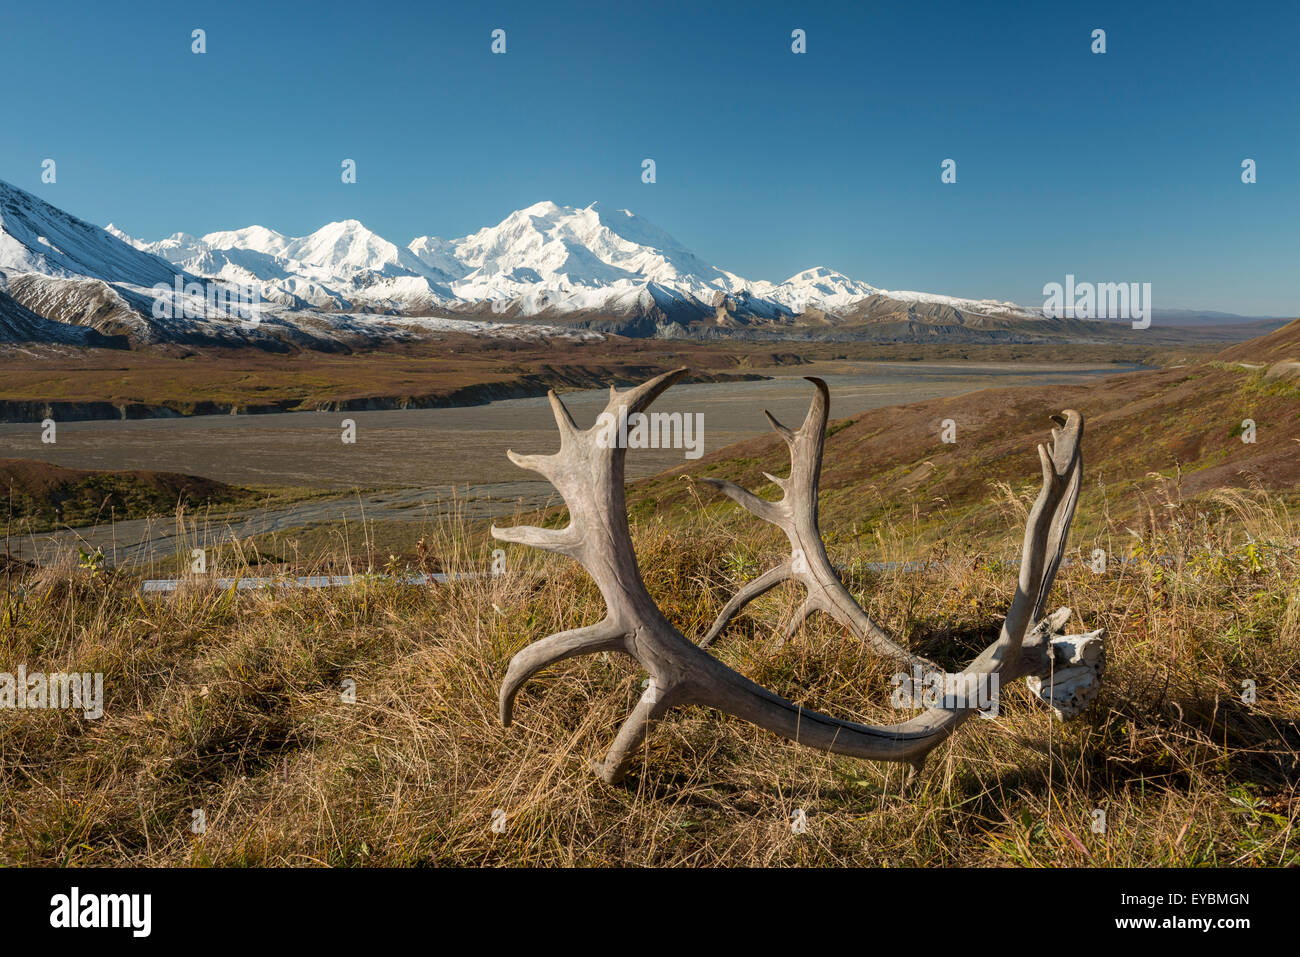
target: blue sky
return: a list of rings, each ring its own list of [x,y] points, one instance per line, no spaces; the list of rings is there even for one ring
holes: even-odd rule
[[[1300,313],[1300,69],[1300,5],[1293,3],[668,3],[173,3],[7,4],[0,30],[0,88],[5,91],[0,177],[86,219],[146,238],[259,224],[300,236],[331,220],[355,218],[400,245],[417,235],[461,236],[538,200],[631,209],[663,227],[708,261],[748,277],[778,280],[816,264],[883,286],[1042,303],[1042,286],[1072,273],[1081,280],[1152,282],[1155,306],[1283,315]],[[490,32],[506,29],[507,54],[490,54]],[[192,29],[207,30],[207,54],[190,53]],[[357,160],[357,184],[340,183],[342,159]],[[1094,27],[1108,32],[1104,56],[1089,51]],[[56,184],[39,181],[46,156],[58,162]],[[1257,162],[1258,183],[1241,183],[1241,161]],[[807,54],[789,49],[795,27],[807,31]],[[957,161],[957,183],[940,183],[940,164]],[[657,163],[657,183],[641,183],[641,161]]]

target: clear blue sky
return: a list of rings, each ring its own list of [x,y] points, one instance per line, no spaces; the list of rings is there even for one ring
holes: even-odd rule
[[[261,224],[296,236],[334,219],[355,218],[400,245],[421,234],[457,237],[540,200],[631,209],[663,227],[707,260],[745,276],[778,280],[814,264],[886,287],[1041,303],[1043,284],[1072,273],[1084,281],[1151,281],[1155,306],[1295,316],[1300,303],[1300,4],[1286,3],[670,3],[169,2],[6,4],[0,24],[0,88],[5,92],[0,177],[100,226],[111,221],[143,238]],[[507,54],[490,54],[490,31],[507,30]],[[57,159],[57,184],[40,183],[41,160]],[[358,183],[339,182],[344,157],[358,162]],[[1107,30],[1107,54],[1090,53],[1092,29]],[[208,53],[190,53],[193,28],[206,29]],[[789,50],[794,27],[808,31],[805,56]],[[939,182],[944,158],[957,160],[957,184]],[[1258,183],[1242,185],[1241,161],[1257,161]],[[657,184],[641,183],[641,160],[657,162]]]

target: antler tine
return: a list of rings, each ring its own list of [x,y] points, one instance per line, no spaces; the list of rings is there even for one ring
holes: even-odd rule
[[[783,647],[785,643],[789,641],[808,618],[821,607],[818,601],[810,594],[787,619],[775,644],[776,649]]]
[[[1082,470],[1081,442],[1083,430],[1083,418],[1076,410],[1065,410],[1063,414],[1053,418],[1061,427],[1052,429],[1049,457],[1053,473],[1061,476],[1065,484],[1063,506],[1053,515],[1044,543],[1044,564],[1038,586],[1038,594],[1033,613],[1034,621],[1041,618],[1064,553],[1068,532],[1081,488]]]
[[[782,424],[766,408],[763,412],[771,427],[780,434],[789,443],[793,443],[796,439],[814,436],[820,431],[824,430],[829,406],[829,392],[823,379],[806,375],[805,379],[817,386],[817,391],[802,424],[798,430],[793,430]]]
[[[709,631],[700,642],[700,647],[708,647],[719,635],[730,620],[741,608],[783,582],[791,579],[792,575],[791,563],[787,561],[768,570],[744,585],[726,604]]]
[[[614,412],[617,406],[626,407],[628,414],[644,411],[655,399],[684,376],[690,370],[684,366],[662,374],[621,393],[611,386],[610,398],[605,411]]]
[[[768,410],[764,409],[763,414],[767,419],[772,429],[782,436],[785,441],[789,444],[793,444],[796,437],[796,433],[778,421]]]
[[[610,783],[621,780],[653,722],[675,705],[692,703],[717,708],[800,743],[827,751],[870,759],[909,761],[915,767],[975,711],[970,705],[931,709],[909,721],[885,728],[845,721],[807,710],[751,682],[686,639],[666,618],[645,589],[631,544],[622,485],[624,449],[608,442],[599,422],[591,429],[575,433],[558,454],[554,481],[570,507],[570,532],[579,543],[571,553],[590,572],[605,600],[609,612],[601,623],[550,636],[513,656],[500,692],[501,720],[509,722],[518,688],[541,668],[574,655],[613,649],[632,655],[651,675],[645,693],[623,724],[606,758],[595,766],[599,777]],[[1066,431],[1053,456],[1051,473],[1030,515],[1019,587],[998,640],[962,674],[1013,676],[1048,672],[1039,641],[1037,657],[1020,654],[1028,625],[1028,612],[1051,582],[1046,573],[1046,547],[1069,526],[1074,471],[1080,468],[1077,445],[1081,422]],[[622,394],[612,393],[607,413],[620,403],[639,411],[681,374],[681,369]],[[837,594],[826,590],[810,593],[807,604],[840,615],[845,609],[825,607]],[[792,470],[791,487],[804,487],[808,475],[815,489],[816,467]],[[752,593],[783,580],[774,572],[749,586]],[[530,536],[515,530],[493,529],[495,537],[527,541]],[[815,436],[804,435],[819,448],[824,421]]]
[[[747,510],[766,521],[775,523],[779,514],[779,504],[760,498],[737,484],[726,480],[705,477],[701,480],[731,498]]]
[[[502,528],[491,525],[491,533],[494,538],[512,543],[523,544],[572,556],[582,542],[573,532],[572,528],[560,529],[550,529],[533,526],[517,526]]]
[[[548,398],[563,439],[579,430],[570,412],[554,390],[548,390]]]
[[[520,467],[532,471],[536,471],[545,475],[552,469],[554,463],[559,459],[554,455],[523,455],[516,453],[511,449],[507,449],[506,454],[510,461]]]
[[[825,550],[818,524],[818,491],[829,409],[829,390],[823,379],[808,376],[816,391],[801,428],[796,432],[780,424],[769,412],[764,414],[789,445],[791,465],[789,478],[781,479],[766,472],[762,473],[785,493],[778,503],[761,499],[733,483],[712,479],[704,479],[761,519],[782,528],[790,542],[793,557],[770,570],[740,590],[724,607],[699,645],[708,648],[740,609],[782,581],[795,580],[806,587],[809,597],[797,615],[788,622],[783,640],[788,640],[808,616],[818,610],[831,615],[880,653],[911,666],[919,665],[928,671],[935,666],[891,640],[870,618],[842,584]]]
[[[540,669],[579,654],[618,650],[623,650],[622,643],[624,629],[609,617],[597,624],[553,634],[528,646],[512,657],[498,697],[500,716],[503,726],[510,726],[512,719],[514,699],[520,687]]]
[[[829,391],[823,379],[809,376],[804,379],[812,383],[817,389],[804,422],[801,426],[799,431],[800,435],[813,435],[824,431],[828,416],[829,408]]]

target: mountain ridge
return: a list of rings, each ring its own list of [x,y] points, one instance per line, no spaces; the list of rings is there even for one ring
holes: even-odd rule
[[[889,341],[1036,341],[1040,336],[1081,335],[1078,321],[1053,319],[1009,301],[975,300],[924,292],[887,290],[820,264],[778,281],[750,280],[706,262],[658,226],[624,208],[607,212],[596,203],[580,208],[539,201],[458,239],[421,235],[402,246],[379,235],[354,218],[328,223],[303,237],[292,237],[260,224],[198,235],[182,232],[151,242],[132,236],[112,223],[101,229],[0,180],[0,290],[34,315],[137,345],[213,343],[271,348],[348,348],[429,335],[437,326],[381,319],[430,317],[547,324],[604,334],[670,338],[762,337],[885,338]],[[0,328],[0,340],[77,340],[81,333],[63,334],[16,314]],[[251,308],[223,305],[229,292]]]

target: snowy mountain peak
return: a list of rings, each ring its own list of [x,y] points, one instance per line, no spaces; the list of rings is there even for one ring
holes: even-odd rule
[[[203,242],[213,249],[247,249],[271,255],[280,255],[290,240],[282,234],[259,225],[254,225],[245,228],[227,231],[220,231],[207,234],[202,237]]]
[[[820,295],[837,295],[868,296],[881,291],[868,283],[851,279],[838,271],[822,266],[816,266],[796,274],[785,281],[782,286],[801,288]]]
[[[456,257],[457,243],[432,236],[414,238],[407,248],[427,270],[444,282],[449,282],[462,278],[472,270]]]
[[[620,291],[652,283],[705,300],[718,292],[738,292],[747,285],[743,279],[705,263],[662,229],[622,209],[608,215],[594,203],[585,208],[565,207],[545,200],[511,214],[495,226],[483,228],[455,243],[455,259],[474,270],[453,287],[461,297],[497,299],[518,296],[524,288],[541,286],[561,296],[577,288],[611,287]]]
[[[561,211],[562,208],[550,201],[541,201],[512,214],[522,216],[526,215],[533,216],[551,216]]]
[[[849,281],[844,274],[824,266],[815,266],[798,273],[786,280],[787,283],[798,283],[830,280],[835,281]]]
[[[111,222],[103,230],[113,236],[138,248],[139,242]]]
[[[309,265],[325,267],[337,271],[366,271],[383,272],[394,268],[411,272],[411,264],[404,262],[404,258],[413,258],[395,245],[367,228],[358,220],[350,219],[327,224],[308,236],[291,241],[283,251],[283,255]],[[414,271],[418,273],[419,268],[416,262]]]

